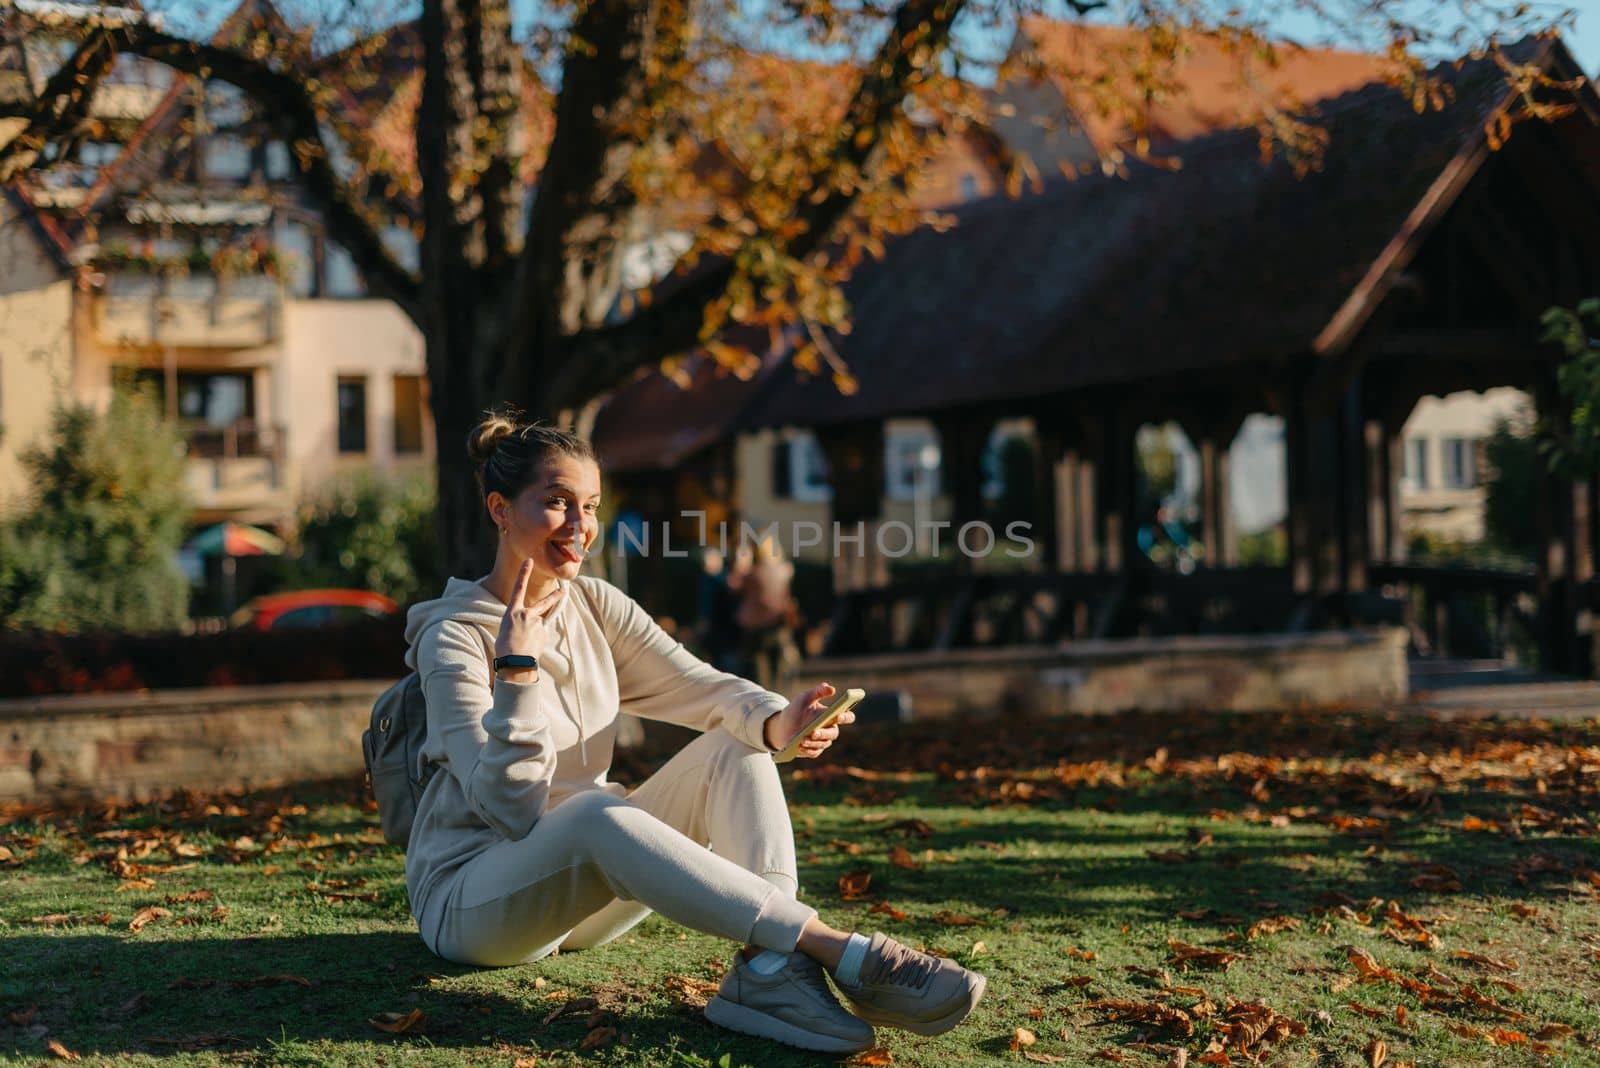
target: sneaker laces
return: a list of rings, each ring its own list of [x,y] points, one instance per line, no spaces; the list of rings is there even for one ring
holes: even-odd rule
[[[881,984],[888,983],[920,990],[927,985],[938,967],[937,959],[927,954],[916,951],[892,939],[886,938],[879,955],[871,964],[871,972],[862,974],[863,984]]]

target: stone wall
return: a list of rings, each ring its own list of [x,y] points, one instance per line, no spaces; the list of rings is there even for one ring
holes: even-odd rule
[[[376,680],[0,700],[0,801],[54,802],[111,799],[142,800],[178,789],[255,788],[355,774],[363,770],[360,741],[376,697],[393,681]]]
[[[821,680],[878,691],[909,691],[914,716],[925,719],[1012,709],[1046,715],[1110,712],[1127,709],[1264,710],[1333,705],[1393,703],[1407,698],[1406,635],[1396,627],[1301,635],[1152,639],[1068,643],[1056,648],[973,650],[809,661],[789,692]],[[360,739],[375,699],[391,681],[369,680],[5,700],[0,702],[0,801],[48,802],[151,798],[177,789],[258,788],[361,773]],[[640,724],[627,716],[621,745],[637,741]]]
[[[1190,637],[1071,642],[1056,646],[814,659],[803,664],[791,688],[798,690],[825,679],[839,688],[858,687],[871,691],[904,690],[910,694],[913,716],[923,719],[1014,710],[1043,715],[1102,713],[1134,709],[1217,711],[1275,710],[1334,705],[1394,703],[1408,697],[1406,633],[1397,627],[1290,635]]]

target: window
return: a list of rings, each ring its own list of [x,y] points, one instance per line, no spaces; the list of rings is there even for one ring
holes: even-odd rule
[[[255,417],[253,373],[205,373],[181,371],[176,374],[177,402],[176,407],[179,418],[187,422],[217,428],[224,428]],[[140,368],[133,375],[134,385],[152,388],[165,405],[166,399],[166,376],[162,369]]]
[[[1429,483],[1427,439],[1422,437],[1406,438],[1404,449],[1403,478],[1413,489],[1422,490],[1429,488]]]
[[[885,444],[886,454],[885,471],[886,489],[890,499],[906,501],[917,499],[920,494],[930,499],[941,492],[940,466],[941,452],[937,435],[931,430],[893,431],[886,434]]]
[[[284,264],[284,278],[289,295],[302,298],[313,296],[315,289],[315,242],[313,234],[305,223],[297,220],[280,218],[276,223],[274,237],[277,251]]]
[[[1443,475],[1445,487],[1455,489],[1471,488],[1478,485],[1476,456],[1477,441],[1465,438],[1446,438],[1442,440],[1443,452]]]
[[[393,379],[394,397],[394,453],[399,454],[415,454],[423,451],[423,400],[422,377],[415,375],[395,375]]]
[[[287,180],[293,175],[289,148],[284,142],[275,140],[267,143],[264,151],[265,161],[264,165],[266,178],[273,181]]]
[[[248,179],[252,170],[252,150],[250,144],[240,137],[220,134],[212,136],[204,141],[205,169],[207,178],[234,181]]]
[[[341,377],[337,381],[337,431],[338,451],[343,454],[362,453],[367,452],[367,412],[366,379],[362,377]]]
[[[807,502],[824,502],[831,499],[833,493],[825,454],[815,435],[808,431],[795,431],[778,440],[773,447],[773,495],[778,498]]]
[[[364,288],[358,271],[350,254],[341,246],[330,240],[325,244],[324,278],[323,295],[332,298],[355,298],[364,296]]]

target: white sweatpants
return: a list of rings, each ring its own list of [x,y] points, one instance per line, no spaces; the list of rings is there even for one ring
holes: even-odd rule
[[[771,757],[719,729],[702,734],[624,799],[599,789],[571,796],[543,816],[523,840],[497,842],[455,872],[450,889],[434,896],[444,903],[437,925],[421,923],[423,932],[438,930],[436,954],[461,963],[502,967],[536,960],[558,949],[578,949],[602,944],[620,936],[653,911],[695,930],[784,952],[792,951],[814,910],[794,899],[798,884],[793,833],[778,771]]]

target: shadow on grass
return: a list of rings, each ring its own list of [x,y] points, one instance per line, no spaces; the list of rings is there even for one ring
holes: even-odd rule
[[[28,984],[0,980],[0,1002],[11,1015],[0,1016],[0,1048],[45,1056],[51,1038],[84,1057],[210,1050],[275,1064],[294,1062],[297,1051],[310,1044],[361,1045],[360,1059],[385,1056],[385,1047],[413,1043],[445,1048],[578,1049],[593,1022],[586,1011],[544,1024],[545,1017],[564,1002],[534,991],[540,967],[483,970],[452,965],[431,955],[413,933],[379,932],[269,938],[146,941],[96,934],[7,938],[7,951],[30,961]],[[693,1053],[677,1061],[749,1055],[751,1042],[706,1024],[696,1006],[664,1000],[650,989],[660,977],[638,976],[636,966],[628,978],[642,985],[587,983],[573,993],[598,997],[608,1023],[618,1025],[620,1042],[643,1050]],[[416,1033],[390,1036],[369,1022],[381,1013],[403,1014],[420,1008],[425,1019]],[[470,990],[436,981],[484,975]]]

